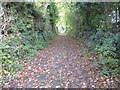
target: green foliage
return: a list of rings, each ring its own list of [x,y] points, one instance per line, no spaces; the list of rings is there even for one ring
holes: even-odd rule
[[[95,34],[91,35],[91,37],[89,37],[88,46],[93,48],[95,52],[98,52],[99,60],[99,62],[95,62],[97,61],[93,62],[98,64],[94,64],[97,66],[101,65],[102,69],[102,72],[101,70],[100,74],[111,75],[113,76],[111,77],[119,76],[120,72],[119,67],[120,69],[119,64],[120,66],[119,61],[119,59],[115,57],[117,56],[116,53],[116,48],[115,44],[118,40],[118,34],[115,34],[108,32],[99,31]]]
[[[52,23],[54,25],[55,24],[57,19],[58,19],[58,11],[56,6],[54,2],[51,2],[49,6],[48,4],[48,7],[47,7],[50,18],[51,25]]]
[[[8,3],[4,5],[4,8],[8,11],[10,15],[14,17],[14,20],[10,23],[12,23],[12,25],[8,31],[7,29],[8,37],[7,36],[5,40],[2,41],[0,45],[0,60],[2,63],[3,78],[3,82],[10,79],[11,75],[14,75],[15,72],[19,70],[23,70],[23,66],[22,63],[34,59],[34,58],[38,52],[39,51],[48,46],[48,44],[50,44],[52,39],[53,39],[55,35],[48,27],[48,30],[46,30],[45,20],[40,11],[31,3],[18,3],[14,2],[16,3]],[[33,13],[34,11],[34,15]],[[34,23],[35,21],[35,25]]]
[[[74,30],[72,30],[68,32],[67,35],[68,35],[73,38],[76,38],[76,31]]]
[[[67,16],[68,21],[67,21],[69,32],[68,34],[73,37],[78,38],[86,38],[87,45],[93,52],[97,53],[99,62],[97,60],[93,62],[94,66],[101,66],[101,74],[106,75],[110,75],[113,77],[119,76],[120,74],[120,59],[119,54],[120,56],[120,51],[119,28],[117,28],[117,26],[119,22],[117,22],[117,18],[120,17],[116,12],[119,12],[120,10],[118,9],[119,7],[118,3],[109,3],[105,2],[97,3],[99,2],[92,3],[86,2],[80,3],[82,2],[77,2],[69,5],[71,11],[70,11]],[[74,21],[73,19],[70,19],[70,17],[74,17]],[[115,12],[114,14],[112,13]]]
[[[0,53],[0,57],[2,64],[2,69],[3,75],[7,76],[5,77],[8,78],[9,81],[9,77],[12,75],[14,75],[14,71],[20,70],[24,67],[21,66],[23,65],[19,63],[14,57],[14,55],[11,55],[11,51],[12,53],[11,48],[9,45],[5,44],[1,44],[0,47],[1,52]],[[4,79],[6,80],[8,79]],[[14,52],[14,51],[13,50],[13,52]]]

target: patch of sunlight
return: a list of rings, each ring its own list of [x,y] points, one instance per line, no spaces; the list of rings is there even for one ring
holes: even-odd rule
[[[56,26],[58,27],[58,31],[60,35],[63,34],[61,35],[66,35],[66,17],[65,13],[66,15],[66,10],[69,8],[66,7],[66,3],[60,2],[61,3],[57,3],[56,5],[58,9],[59,14],[59,18],[57,23]]]
[[[58,27],[58,31],[60,35],[63,34],[61,35],[66,35],[66,30],[65,25],[61,25],[59,26]]]

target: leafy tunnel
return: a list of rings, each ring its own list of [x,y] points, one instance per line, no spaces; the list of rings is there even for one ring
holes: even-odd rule
[[[119,79],[120,81],[120,2],[103,2],[99,2],[99,0],[94,2],[76,2],[66,1],[68,2],[56,1],[43,2],[39,0],[36,2],[0,2],[0,83],[0,87],[8,86],[7,85],[9,81],[16,76],[16,72],[25,70],[25,64],[34,60],[39,54],[42,55],[42,51],[44,53],[42,57],[46,54],[43,51],[48,48],[48,52],[52,50],[54,54],[53,56],[56,57],[57,53],[60,54],[61,57],[66,56],[71,59],[76,55],[80,56],[85,59],[87,59],[86,63],[90,62],[96,71],[98,70],[100,76],[105,77],[106,83],[102,83],[109,86],[106,88],[117,87],[120,85]],[[118,83],[111,86],[107,84],[113,83],[107,79],[115,80],[113,81]],[[81,48],[77,48],[77,44],[71,43],[76,41]],[[50,45],[53,45],[50,50],[49,47]],[[64,51],[64,55],[59,53]],[[82,84],[84,88],[88,87]],[[54,50],[53,46],[56,47],[56,50]],[[67,59],[64,58],[65,64]],[[74,64],[70,60],[70,64]],[[73,57],[68,55],[66,54],[73,55]],[[69,51],[69,49],[72,50],[73,47],[73,51]],[[47,59],[50,63],[49,58]],[[80,53],[75,53],[78,51]],[[93,87],[98,87],[93,85]],[[59,52],[56,52],[57,49]],[[59,50],[57,48],[61,48]],[[64,64],[60,64],[61,66]],[[71,83],[72,89],[73,87]],[[81,67],[77,66],[78,68]],[[75,63],[77,65],[74,59]],[[82,58],[77,58],[80,59]]]

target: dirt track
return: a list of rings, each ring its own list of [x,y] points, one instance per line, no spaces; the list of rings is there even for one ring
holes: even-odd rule
[[[16,87],[35,88],[35,87],[42,88],[49,88],[47,87],[56,88],[86,88],[97,87],[101,88],[106,87],[114,87],[113,83],[110,83],[113,81],[106,81],[109,79],[100,76],[95,72],[93,71],[93,67],[91,63],[91,62],[88,61],[83,59],[83,57],[81,57],[80,51],[82,47],[76,43],[77,42],[66,36],[62,35],[61,36],[57,36],[51,45],[47,48],[41,51],[39,55],[32,61],[24,64],[24,71],[21,71],[16,73],[17,77],[12,80],[11,81],[8,86],[7,84],[5,87]]]

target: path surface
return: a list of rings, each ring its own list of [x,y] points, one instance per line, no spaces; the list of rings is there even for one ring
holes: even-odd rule
[[[114,81],[109,81],[109,79],[101,77],[99,77],[98,73],[93,71],[93,67],[91,63],[91,62],[88,61],[83,59],[81,56],[80,52],[81,48],[75,41],[67,37],[68,36],[60,35],[62,36],[57,36],[56,38],[51,45],[47,48],[41,51],[37,58],[36,57],[33,61],[25,63],[24,67],[25,67],[24,71],[17,72],[17,77],[15,78],[9,83],[10,87],[18,87],[33,88],[37,87],[42,88],[52,87],[53,88],[64,88],[81,88],[102,87],[114,87],[113,83],[112,82]]]

